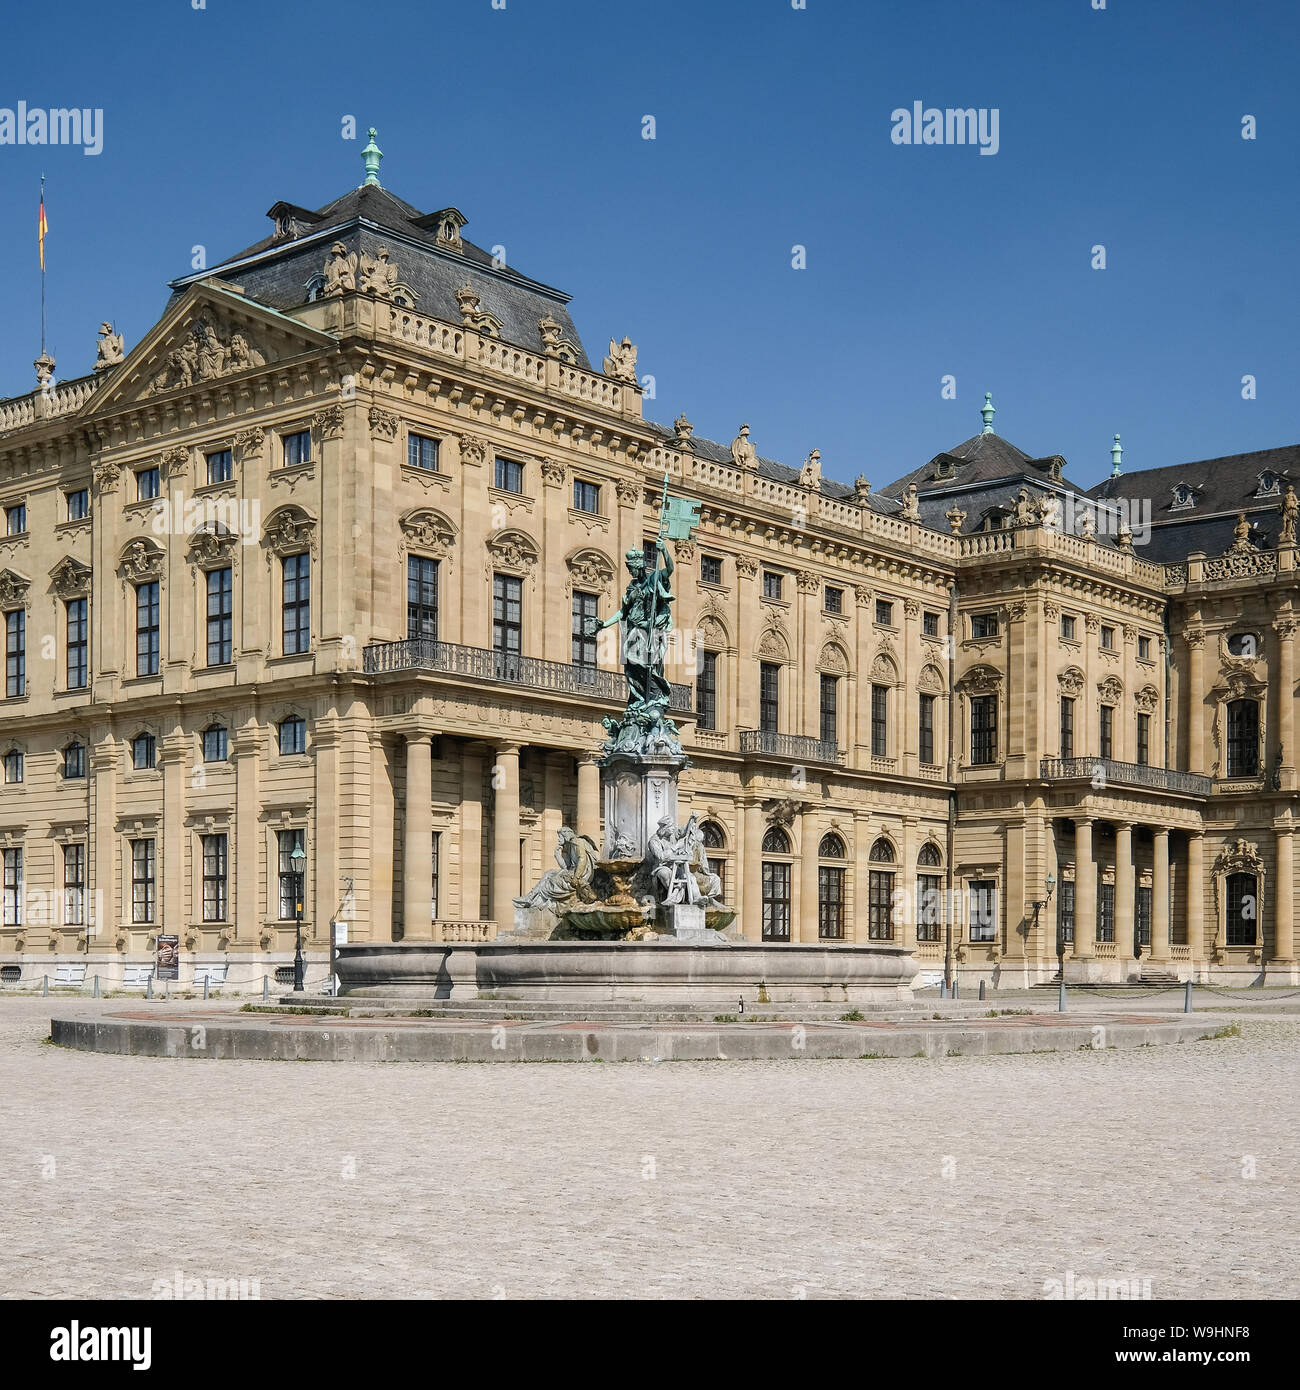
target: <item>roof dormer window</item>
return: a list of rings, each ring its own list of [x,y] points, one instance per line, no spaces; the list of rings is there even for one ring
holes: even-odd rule
[[[1275,471],[1265,470],[1258,475],[1257,480],[1258,484],[1255,496],[1259,497],[1276,496],[1280,494],[1280,477]]]
[[[1194,507],[1196,503],[1196,490],[1189,485],[1180,483],[1173,488],[1173,500],[1171,505],[1173,509],[1182,509]]]
[[[326,278],[324,274],[315,274],[308,281],[306,287],[307,302],[314,302],[320,298],[326,287]]]

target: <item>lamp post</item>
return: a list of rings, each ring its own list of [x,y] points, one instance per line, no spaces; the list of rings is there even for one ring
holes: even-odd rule
[[[300,841],[295,846],[290,856],[294,880],[295,902],[295,933],[296,939],[294,963],[294,979],[293,990],[298,993],[304,991],[304,962],[302,954],[302,942],[303,898],[307,857]]]

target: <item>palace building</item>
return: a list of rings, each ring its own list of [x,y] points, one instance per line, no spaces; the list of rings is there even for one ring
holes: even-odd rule
[[[373,132],[363,185],[318,210],[277,202],[269,236],[216,266],[176,280],[162,318],[128,353],[106,324],[93,373],[60,381],[42,356],[36,390],[0,402],[0,608],[6,643],[0,722],[3,979],[143,985],[160,934],[180,937],[181,976],[252,990],[288,967],[299,928],[319,983],[334,922],[349,940],[489,940],[513,921],[512,901],[550,865],[562,824],[600,839],[602,717],[617,714],[626,695],[615,634],[587,635],[618,604],[625,551],[655,544],[663,488],[702,505],[697,535],[674,546],[673,714],[692,762],[680,784],[745,937],[785,942],[894,940],[914,949],[924,974],[1016,985],[1067,979],[1293,981],[1296,811],[1296,447],[1128,473],[1116,445],[1112,478],[1081,493],[1059,455],[1030,456],[994,432],[988,398],[979,431],[882,489],[823,478],[816,450],[797,468],[760,457],[745,425],[729,447],[646,419],[634,345],[625,338],[591,361],[561,293],[468,241],[458,209],[422,212],[381,187]]]

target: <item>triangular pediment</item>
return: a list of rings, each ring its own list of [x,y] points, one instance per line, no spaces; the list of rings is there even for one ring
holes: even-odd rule
[[[333,337],[252,300],[219,281],[207,281],[190,285],[83,408],[83,417],[94,417],[111,409],[253,375],[270,365],[282,365],[302,356],[337,347]]]

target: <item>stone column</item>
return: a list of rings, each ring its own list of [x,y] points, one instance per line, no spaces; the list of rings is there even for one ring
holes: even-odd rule
[[[1023,820],[1007,823],[1005,831],[1005,840],[1007,883],[1004,906],[1005,914],[1005,950],[1002,931],[995,931],[995,958],[1005,955],[1009,969],[1023,971],[1028,929],[1024,903],[1034,895],[1026,871],[1026,860],[1028,849],[1027,823]]]
[[[1155,828],[1153,839],[1152,961],[1167,962],[1170,958],[1169,899],[1169,832],[1167,828]]]
[[[601,780],[597,754],[579,755],[578,770],[577,833],[591,837],[603,854],[603,836],[601,820]]]
[[[846,929],[846,940],[855,943],[867,942],[869,905],[870,867],[870,814],[866,812],[857,812],[854,818],[854,852],[852,909]]]
[[[120,836],[116,830],[116,786],[119,760],[117,742],[110,731],[91,749],[90,766],[94,795],[95,817],[88,829],[94,837],[93,859],[87,849],[87,870],[90,893],[84,916],[87,930],[94,933],[100,946],[114,942],[118,922],[129,922],[129,913],[118,911],[116,885]],[[55,888],[60,906],[58,921],[63,922],[64,912],[59,865],[56,857]],[[26,938],[32,942],[35,934],[29,931]]]
[[[1271,961],[1279,963],[1288,963],[1293,959],[1294,927],[1293,909],[1294,905],[1293,825],[1289,824],[1276,827],[1276,876],[1274,920],[1275,941]]]
[[[1204,862],[1203,858],[1204,836],[1201,831],[1189,833],[1187,849],[1187,897],[1186,920],[1190,962],[1193,972],[1204,963],[1204,942],[1203,919],[1204,897]]]
[[[459,858],[459,915],[462,920],[476,921],[485,916],[482,901],[483,769],[483,745],[475,743],[464,746],[462,757],[462,794],[460,814]]]
[[[1091,960],[1095,955],[1096,925],[1096,869],[1093,859],[1092,836],[1092,819],[1087,817],[1075,817],[1075,919],[1073,957],[1077,960]]]
[[[820,816],[810,809],[801,813],[800,844],[800,889],[797,915],[793,925],[792,940],[801,943],[818,943],[819,896],[818,853],[820,834]]]
[[[236,798],[233,849],[228,861],[234,877],[233,939],[259,941],[258,887],[262,879],[260,873],[259,797],[258,786],[261,744],[261,735],[255,718],[250,718],[230,739],[230,749],[235,765]]]
[[[369,893],[369,941],[391,941],[393,936],[394,857],[393,852],[395,805],[394,790],[389,756],[381,731],[371,730],[369,735],[371,762],[371,828]]]
[[[1188,742],[1187,769],[1194,773],[1205,773],[1204,728],[1204,651],[1205,633],[1199,629],[1188,630],[1187,638],[1190,654],[1188,688]]]
[[[904,816],[902,824],[899,873],[895,881],[895,905],[891,907],[891,916],[900,903],[902,910],[895,927],[895,942],[914,951],[917,944],[916,933],[917,914],[916,887],[917,868],[916,859],[917,818],[913,816]]]
[[[405,940],[431,940],[433,936],[432,923],[432,869],[431,744],[429,735],[422,732],[406,733],[405,758],[406,769],[403,844],[403,934]]]
[[[162,740],[157,757],[163,773],[163,813],[160,819],[156,869],[161,878],[161,892],[155,918],[156,931],[180,934],[183,946],[189,919],[186,912],[184,871],[187,845],[185,775],[192,753],[189,737],[179,728]],[[200,932],[200,950],[203,945]]]
[[[514,915],[513,899],[520,894],[520,744],[504,744],[498,747],[493,772],[494,804],[492,886],[492,913],[499,932],[513,928]]]
[[[1115,935],[1116,957],[1120,965],[1120,980],[1126,979],[1131,971],[1134,957],[1134,924],[1135,890],[1134,863],[1132,847],[1133,827],[1129,824],[1120,824],[1116,826],[1115,845],[1116,864],[1115,883]]]
[[[1294,744],[1295,670],[1294,656],[1295,622],[1288,617],[1279,620],[1276,625],[1279,636],[1279,685],[1277,695],[1279,711],[1278,727],[1282,753],[1282,785],[1287,788],[1294,785],[1296,762],[1296,752]]]
[[[761,941],[762,893],[761,846],[763,831],[763,815],[760,798],[752,797],[744,804],[744,825],[742,867],[742,879],[743,887],[739,900],[735,905],[738,911],[738,922],[745,940]]]

